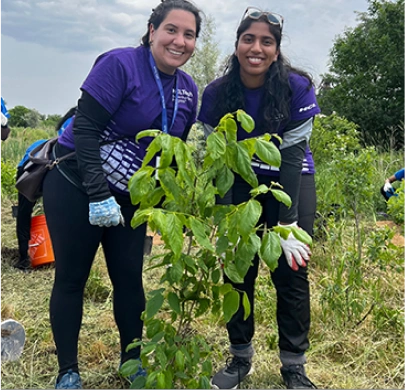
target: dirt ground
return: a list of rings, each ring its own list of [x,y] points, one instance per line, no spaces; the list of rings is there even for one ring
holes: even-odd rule
[[[376,225],[380,227],[383,226],[387,226],[391,229],[392,229],[397,232],[396,233],[393,238],[392,241],[393,244],[399,247],[404,247],[405,245],[405,237],[400,233],[400,229],[398,225],[396,225],[393,221],[385,220],[383,221],[378,221],[377,220]]]

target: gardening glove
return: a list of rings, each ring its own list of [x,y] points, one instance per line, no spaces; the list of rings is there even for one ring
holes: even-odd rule
[[[385,182],[384,186],[383,188],[386,193],[393,193],[394,191],[394,190],[389,180],[387,179]]]
[[[299,266],[306,267],[308,261],[311,255],[312,254],[308,245],[296,239],[292,232],[290,232],[287,239],[285,239],[280,236],[280,243],[286,258],[288,265],[295,271],[299,270]],[[287,225],[282,225],[278,222],[278,226],[287,227],[298,227],[297,222]]]
[[[1,126],[5,127],[5,125],[6,127],[8,123],[8,119],[2,112],[1,114]]]
[[[90,224],[94,225],[110,227],[111,226],[117,226],[120,222],[124,227],[124,219],[121,213],[120,209],[120,205],[118,204],[113,196],[103,201],[99,202],[93,202],[89,203],[89,220]]]

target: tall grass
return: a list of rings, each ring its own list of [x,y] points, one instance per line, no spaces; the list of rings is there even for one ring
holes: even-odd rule
[[[311,314],[310,348],[307,354],[307,374],[321,388],[352,389],[400,389],[404,387],[404,323],[403,296],[404,288],[403,261],[404,251],[403,244],[394,245],[393,241],[401,232],[401,228],[392,224],[388,227],[377,225],[376,221],[388,207],[379,192],[385,178],[401,167],[404,160],[399,152],[377,153],[370,163],[370,175],[359,176],[353,167],[344,172],[337,172],[334,161],[319,161],[316,177],[320,219],[316,223],[316,234],[310,266]],[[16,255],[17,243],[14,220],[11,215],[12,200],[8,194],[3,194],[1,219],[2,258],[1,289],[1,319],[14,318],[24,325],[27,335],[26,344],[21,358],[15,362],[2,362],[2,388],[53,388],[57,369],[57,358],[49,321],[48,309],[54,274],[53,267],[39,268],[30,273],[23,273],[10,266]],[[111,285],[101,249],[97,255],[86,289],[84,304],[84,313],[79,345],[79,361],[84,388],[109,389],[128,388],[129,384],[117,375],[120,351],[118,332],[114,323]],[[267,270],[262,266],[257,280],[255,314],[256,322],[254,367],[256,372],[242,383],[241,388],[283,388],[279,372],[278,335],[276,316],[276,294]],[[229,355],[227,334],[224,321],[215,319],[208,313],[193,322],[193,330],[205,338],[214,352],[213,370],[221,369]],[[17,164],[31,140],[12,137],[2,144],[2,158],[9,164]],[[367,198],[356,216],[350,206],[356,179],[361,186],[368,185]],[[144,285],[147,292],[158,287],[161,275],[155,269],[144,273]],[[145,257],[145,267],[152,256],[162,251],[164,247],[154,245],[151,256]]]

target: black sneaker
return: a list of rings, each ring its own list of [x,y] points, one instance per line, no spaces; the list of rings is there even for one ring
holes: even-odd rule
[[[313,382],[309,380],[309,379],[306,375],[305,369],[303,365],[292,365],[286,366],[281,367],[280,371],[285,384],[287,389],[306,389],[304,388],[318,389]]]
[[[28,271],[32,269],[31,266],[30,260],[27,258],[25,259],[20,259],[12,266],[15,268],[24,271]]]
[[[248,358],[243,358],[236,356],[234,356],[227,359],[226,366],[217,373],[214,376],[211,380],[211,384],[213,388],[218,389],[236,389],[241,381],[248,375],[250,375],[253,371],[251,360]]]

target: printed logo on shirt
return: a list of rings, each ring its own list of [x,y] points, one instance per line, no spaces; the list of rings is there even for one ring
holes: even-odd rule
[[[187,90],[183,88],[184,89],[178,89],[178,102],[183,104],[187,102],[192,103],[193,103],[193,92],[191,91],[187,91]],[[173,88],[173,101],[175,98],[175,91]]]
[[[316,105],[317,104],[314,103],[310,104],[310,105],[299,109],[299,112],[304,112],[316,107]]]

